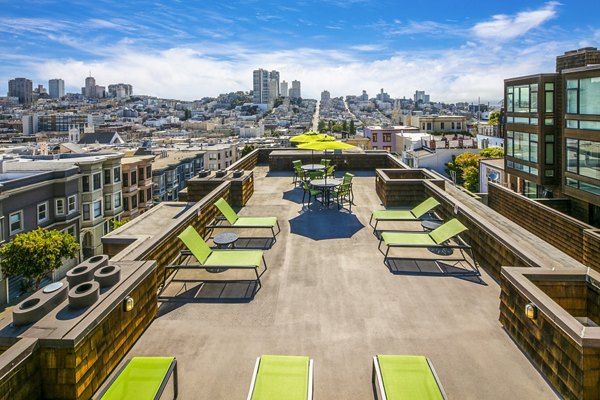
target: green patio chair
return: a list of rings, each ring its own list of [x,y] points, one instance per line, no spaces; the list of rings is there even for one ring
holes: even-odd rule
[[[131,399],[150,400],[159,399],[167,386],[171,376],[173,376],[173,398],[177,398],[178,393],[177,370],[177,362],[175,357],[134,357],[128,360],[124,366],[100,394],[93,398],[103,400],[120,400]]]
[[[189,251],[182,251],[175,263],[166,267],[163,279],[163,287],[164,289],[168,271],[172,270],[189,269],[222,270],[231,269],[253,269],[255,273],[257,285],[255,293],[262,287],[260,278],[268,268],[266,262],[263,250],[239,250],[235,249],[212,250],[196,230],[192,226],[188,226],[178,237],[185,245]],[[181,264],[182,257],[192,255],[199,264]],[[258,270],[262,262],[264,269],[259,275]]]
[[[276,217],[240,217],[222,197],[214,203],[229,223],[229,225],[223,225],[218,222],[224,222],[223,219],[215,219],[214,222],[207,226],[211,231],[215,228],[267,228],[271,230],[274,241],[276,236],[275,225],[278,229],[278,233],[281,231],[279,223]]]
[[[307,173],[310,180],[323,179],[324,177],[324,172],[322,171],[311,171]]]
[[[295,169],[294,174],[294,178],[293,182],[295,186],[298,182],[302,182],[306,180],[307,179],[307,175],[305,170],[304,170],[300,167],[299,167]]]
[[[378,355],[373,358],[372,383],[376,398],[382,400],[443,400],[447,399],[443,387],[439,380],[432,363],[427,357],[421,356],[391,355]]]
[[[332,177],[332,178],[336,177],[334,175],[335,169],[335,165],[331,165],[326,168],[325,175],[328,177]]]
[[[452,249],[460,249],[462,257],[461,261],[467,258],[462,254],[463,250],[469,251],[474,264],[474,270],[478,273],[477,265],[471,247],[458,236],[461,233],[468,230],[459,220],[455,218],[445,223],[433,231],[427,232],[382,232],[378,248],[383,253],[381,247],[382,243],[386,243],[387,249],[384,255],[384,263],[387,263],[389,252],[391,248],[424,248],[437,251],[437,253],[442,254],[446,251]],[[408,257],[404,256],[400,259],[426,260],[421,257]],[[449,243],[455,237],[456,244]]]
[[[295,160],[293,161],[292,162],[293,166],[294,174],[293,184],[296,184],[299,178],[304,180],[304,170],[300,167],[302,167],[302,161],[300,160]]]
[[[320,162],[320,164],[324,166],[325,168],[329,167],[329,166],[331,162],[331,160],[329,159],[321,159]]]
[[[432,211],[437,206],[441,203],[431,197],[430,197],[410,210],[373,210],[369,223],[373,228],[375,233],[377,229],[377,224],[381,221],[420,221],[424,215]],[[375,225],[372,225],[373,218],[375,221]]]
[[[295,400],[312,400],[313,396],[313,360],[308,357],[302,356],[291,356],[263,355],[257,358],[248,395],[247,400],[272,400],[276,399]]]
[[[331,195],[335,199],[338,206],[338,210],[342,208],[345,200],[349,205],[349,210],[351,211],[352,204],[351,193],[350,189],[352,188],[350,183],[340,185],[332,190]]]
[[[304,208],[305,202],[305,198],[308,193],[308,207],[310,207],[311,199],[313,196],[316,201],[318,195],[322,195],[322,194],[321,190],[311,188],[307,182],[303,182],[303,187],[304,191],[303,193],[302,204]]]
[[[352,173],[346,172],[343,177],[343,184],[350,184],[350,190],[349,188],[350,194],[350,202],[353,203],[354,201],[354,197],[352,184],[352,180],[354,176]]]

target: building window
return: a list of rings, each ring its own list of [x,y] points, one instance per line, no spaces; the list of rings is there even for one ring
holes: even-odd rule
[[[456,122],[456,128],[457,130],[461,130],[462,128],[461,122]]]
[[[109,194],[108,194],[104,196],[105,210],[111,210],[112,204],[112,196]]]
[[[525,161],[536,162],[538,161],[538,135],[531,133],[512,131],[507,131],[507,156],[517,158]]]
[[[383,150],[388,151],[386,152],[391,152],[391,146],[383,146]]]
[[[146,178],[148,179],[152,177],[152,168],[151,166],[147,166],[146,169]]]
[[[546,165],[550,165],[554,164],[554,135],[548,134],[546,135],[545,136],[545,163]]]
[[[131,206],[132,210],[136,208],[137,208],[137,203],[138,205],[137,199],[137,195],[136,197],[135,195],[131,197]]]
[[[102,188],[101,175],[101,173],[97,173],[93,174],[93,189],[94,191],[99,190]]]
[[[114,194],[114,208],[116,209],[120,207],[121,207],[121,199],[122,193],[120,192],[118,192]]]
[[[217,160],[217,154],[213,153],[210,153],[209,156],[209,160]]]
[[[61,199],[55,199],[55,214],[58,215],[64,215],[65,213],[65,199],[63,198],[59,198]]]
[[[538,84],[527,84],[525,85],[511,86],[507,87],[507,112],[524,113],[533,113],[537,112],[537,104]]]
[[[144,168],[139,168],[138,171],[139,176],[139,180],[142,181],[145,179],[144,174],[145,171]]]
[[[152,191],[149,187],[149,189],[147,189],[147,192],[146,190],[148,200],[150,200],[152,197]]]
[[[105,169],[104,172],[104,185],[109,185],[111,182],[111,170],[109,169]]]
[[[129,211],[129,199],[128,197],[124,197],[123,200],[123,207],[124,211]]]
[[[585,182],[570,178],[566,177],[566,186],[581,190],[590,193],[597,195],[600,195],[600,186],[591,184]]]
[[[113,170],[113,178],[115,183],[121,181],[121,168],[119,167],[114,167]]]
[[[84,203],[82,206],[83,215],[82,217],[84,221],[88,221],[91,220],[90,209],[90,204],[88,203]]]
[[[96,218],[94,219],[102,217],[102,200],[98,200],[93,203],[94,218]]]
[[[391,134],[389,133],[384,133],[383,136],[383,142],[391,142]]]
[[[122,174],[123,180],[122,186],[127,187],[129,186],[129,174],[125,172]]]
[[[600,142],[567,138],[566,143],[567,150],[566,155],[566,170],[573,173],[595,179],[600,180]]]
[[[69,234],[74,238],[77,239],[76,232],[76,226],[74,225],[72,225],[63,230],[63,232],[65,232]]]
[[[44,202],[37,205],[37,223],[39,224],[45,222],[49,219],[48,210],[48,202]]]
[[[12,213],[9,216],[9,227],[10,235],[13,235],[22,231],[23,229],[23,212],[21,209],[20,211]]]
[[[144,203],[145,201],[145,191],[141,190],[140,192],[139,190],[139,203]]]
[[[137,183],[137,173],[134,169],[132,172],[131,170],[131,185],[136,185]]]
[[[427,129],[425,130],[432,130],[432,124],[431,122],[427,122]]]
[[[85,192],[89,192],[90,190],[90,177],[89,175],[86,175],[82,176],[82,191]]]
[[[578,79],[572,80],[567,80],[567,113],[570,114],[595,115],[600,115],[600,78],[595,77],[593,78]]]
[[[545,112],[550,113],[554,112],[554,83],[545,83]]]
[[[372,141],[374,142],[378,142],[378,134],[377,132],[373,132],[372,135]]]
[[[445,129],[445,124],[446,123],[442,122],[440,124],[440,129],[443,130]]]
[[[77,196],[75,195],[71,195],[73,196],[69,196],[67,200],[67,210],[69,214],[76,211],[77,209]]]

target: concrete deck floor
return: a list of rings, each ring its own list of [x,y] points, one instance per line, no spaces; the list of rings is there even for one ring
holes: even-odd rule
[[[378,242],[368,224],[371,210],[383,208],[375,192],[375,177],[358,174],[354,179],[355,203],[351,214],[335,209],[325,210],[315,203],[307,214],[302,215],[301,189],[293,189],[290,176],[268,174],[265,167],[255,169],[255,192],[249,203],[240,213],[244,215],[276,215],[280,220],[282,231],[273,247],[265,252],[268,269],[262,277],[263,287],[252,300],[235,302],[194,300],[162,303],[158,316],[128,355],[175,355],[179,364],[180,399],[243,399],[247,394],[256,357],[262,354],[308,355],[315,360],[315,399],[373,399],[371,381],[372,357],[376,354],[420,354],[431,358],[449,399],[550,399],[558,397],[534,367],[504,331],[498,321],[499,285],[483,270],[480,278],[448,274],[394,274],[383,264],[383,256],[377,249]],[[207,284],[200,292],[235,297],[240,284],[218,285],[211,289]],[[300,225],[294,222],[294,231],[311,231],[323,240],[290,233],[290,220],[302,217]],[[200,286],[188,282],[183,296],[196,293]]]

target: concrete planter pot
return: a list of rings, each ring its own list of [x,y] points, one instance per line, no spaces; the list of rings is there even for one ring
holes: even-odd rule
[[[76,286],[81,283],[93,280],[94,276],[94,272],[98,269],[103,267],[108,264],[108,255],[97,255],[99,256],[94,256],[86,260],[67,272],[67,280],[69,283],[69,287],[72,288]]]
[[[14,307],[12,311],[13,313],[13,323],[17,326],[25,325],[36,322],[46,315],[50,311],[63,301],[67,299],[68,287],[64,282],[55,282],[36,292],[28,298]]]
[[[93,304],[98,300],[100,287],[99,283],[95,281],[90,281],[81,283],[70,289],[68,294],[69,302],[69,307],[76,309],[85,307],[89,306]]]
[[[121,267],[114,265],[109,265],[101,267],[94,272],[94,280],[98,282],[101,288],[109,287],[114,285],[119,282],[121,274]]]

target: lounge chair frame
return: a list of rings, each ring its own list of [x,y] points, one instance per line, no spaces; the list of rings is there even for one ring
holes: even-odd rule
[[[260,364],[261,356],[257,357],[255,365],[251,383],[249,392],[246,400],[252,400],[252,397],[258,374]],[[307,400],[312,400],[314,391],[313,378],[313,359],[309,359],[309,372],[307,396]]]
[[[375,218],[375,225],[371,224],[375,215],[372,213],[369,221],[369,225],[373,228],[373,232],[376,233],[377,231],[377,226],[379,222],[392,221],[420,221],[426,219],[430,219],[435,220],[439,219],[435,215],[433,209],[439,205],[439,201],[438,204],[431,209],[426,212],[421,216],[417,218],[418,217],[410,218],[394,218],[390,217],[390,218],[383,217],[379,218]],[[383,211],[411,211],[415,208],[421,204],[418,204],[417,206],[410,208],[407,207],[397,208],[390,210],[380,210]],[[425,218],[422,216],[429,216]],[[429,198],[425,200],[426,202]]]
[[[178,395],[178,384],[177,361],[175,357],[171,363],[168,369],[154,398],[154,400],[159,400],[161,397],[166,387],[171,376],[173,376],[174,399],[177,399]],[[116,381],[132,360],[133,359],[128,359],[124,365],[120,368],[118,372],[110,381],[99,394],[92,397],[97,400],[102,400],[102,398],[110,388]]]
[[[372,380],[373,388],[376,400],[388,400],[385,391],[382,374],[380,369],[378,357],[374,355],[373,359]],[[426,360],[439,389],[443,399],[448,400],[444,390],[440,380],[430,359],[426,356]]]
[[[276,235],[281,232],[280,224],[278,219],[276,219],[276,225],[279,231],[275,232],[275,225],[239,225],[231,224],[224,215],[218,215],[210,221],[206,227],[209,238],[213,237],[212,235],[215,229],[223,228],[230,229],[235,229],[239,228],[244,229],[258,229],[269,228],[271,231],[273,240],[273,244],[276,240]],[[246,217],[240,217],[235,212],[237,219]],[[249,216],[246,218],[254,218],[254,216]],[[227,202],[225,203],[231,208]],[[263,218],[261,217],[255,217],[258,218]]]

